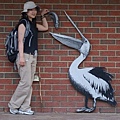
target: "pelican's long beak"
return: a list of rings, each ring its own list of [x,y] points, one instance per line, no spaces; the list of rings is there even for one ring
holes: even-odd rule
[[[78,50],[78,52],[83,44],[83,42],[81,40],[71,37],[64,35],[62,35],[50,32],[50,33],[52,36],[54,38],[63,44],[67,46]]]
[[[76,25],[69,16],[66,12],[65,10],[64,12],[65,14],[68,19],[76,29],[82,38],[82,39],[84,42],[86,38],[84,36],[81,32]]]

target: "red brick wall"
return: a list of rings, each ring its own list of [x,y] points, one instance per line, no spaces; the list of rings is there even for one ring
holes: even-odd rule
[[[120,67],[119,69],[120,63],[120,33],[119,35],[120,30],[119,26],[120,26],[120,0],[33,0],[38,4],[40,4],[41,8],[47,8],[55,12],[59,15],[60,21],[60,27],[57,31],[53,26],[53,21],[48,17],[47,17],[49,24],[49,31],[44,33],[39,33],[39,54],[38,58],[37,71],[40,66],[40,71],[42,86],[42,95],[43,99],[42,104],[40,103],[39,90],[39,82],[34,82],[33,86],[32,107],[34,111],[41,112],[74,112],[78,108],[83,107],[84,103],[84,96],[74,90],[72,86],[69,81],[68,75],[68,71],[69,67],[72,62],[79,54],[76,50],[69,48],[61,44],[52,38],[49,34],[49,32],[54,32],[64,34],[75,37],[79,39],[80,38],[78,33],[66,17],[63,11],[64,9],[70,15],[78,27],[89,41],[90,41],[91,45],[91,49],[90,53],[85,61],[81,65],[81,67],[96,66],[102,66],[107,68],[107,71],[113,74],[114,78],[111,84],[115,90],[115,97],[118,103],[116,107],[112,107],[105,102],[97,101],[97,107],[95,112],[112,112],[119,113],[120,111],[119,105],[120,99],[120,81],[119,83],[120,75]],[[0,0],[0,61],[0,111],[7,111],[8,109],[7,105],[19,81],[19,77],[16,71],[13,70],[13,65],[7,59],[5,55],[5,49],[4,44],[6,36],[8,33],[18,21],[21,16],[21,12],[23,7],[23,3],[27,0]],[[91,99],[88,104],[91,106]]]

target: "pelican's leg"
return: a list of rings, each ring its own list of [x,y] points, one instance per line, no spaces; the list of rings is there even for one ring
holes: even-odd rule
[[[91,108],[87,108],[84,112],[90,113],[94,111],[96,108],[96,99],[94,99],[93,102],[93,107]]]
[[[79,113],[84,112],[88,109],[89,109],[87,105],[88,103],[88,98],[89,97],[85,96],[85,107],[77,109],[76,112]]]

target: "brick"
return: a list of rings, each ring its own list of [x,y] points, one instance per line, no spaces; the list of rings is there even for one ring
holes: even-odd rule
[[[12,91],[8,90],[4,91],[6,90],[0,90],[0,95],[4,96],[9,95],[13,94],[12,93]]]
[[[118,27],[120,24],[119,22],[109,22],[108,25],[108,27]]]
[[[120,6],[118,6],[120,5],[116,6],[116,10],[119,10]]]
[[[3,26],[11,26],[12,24],[12,22],[0,22],[0,25]]]
[[[92,62],[94,61],[90,62],[86,62],[84,63],[84,67],[94,67],[99,66],[99,63],[97,62]],[[100,66],[102,66],[101,64]]]
[[[41,96],[43,97],[43,101],[52,101],[51,96],[46,96],[48,97],[44,96]],[[55,97],[55,96],[54,95],[54,97]]]
[[[109,22],[112,21],[110,22],[115,21],[115,17],[109,17],[111,16],[106,17],[102,16],[101,19],[101,21],[105,21]]]
[[[107,61],[107,57],[93,57],[92,60],[95,61]]]
[[[0,16],[0,20],[3,21],[5,17],[4,16]]]
[[[58,79],[53,79],[55,80],[49,79],[47,80],[45,80],[45,84],[60,84],[62,82]]]
[[[76,102],[83,101],[83,96],[77,96],[75,97],[68,97],[68,101],[72,101],[70,102],[75,101]]]
[[[68,0],[61,0],[61,3],[70,3],[68,4],[74,3],[74,1]]]
[[[54,78],[67,78],[67,75],[63,73],[59,74],[55,74],[55,73],[51,76]]]
[[[87,5],[86,3],[85,8],[85,9],[90,10],[97,10],[101,7],[98,5]],[[96,18],[97,18],[97,17],[96,16]]]
[[[12,3],[12,0],[1,0],[0,3],[5,3],[3,4],[8,3]]]
[[[59,56],[46,56],[45,59],[45,61],[58,61],[59,60]]]
[[[103,0],[99,1],[93,0],[93,4],[107,4],[108,3],[107,0]]]
[[[110,0],[109,3],[112,4],[119,4],[120,2],[120,1],[116,0],[112,1],[114,0]]]
[[[2,85],[11,84],[12,84],[12,81],[8,79],[3,79],[5,78],[1,77],[0,81]]]
[[[59,72],[59,68],[55,68],[57,67],[53,68],[49,67],[51,68],[45,68],[44,72],[48,72],[57,73]]]
[[[17,74],[13,73],[5,73],[5,78],[19,78],[19,75],[16,73]]]
[[[20,20],[20,16],[19,15],[17,16],[18,15],[14,16],[8,15],[10,16],[5,16],[5,20],[9,21],[13,21],[14,20],[18,21],[19,18]]]
[[[59,97],[61,96],[54,96],[53,99],[53,101],[60,101],[58,102],[63,101],[67,101],[67,98],[64,96]]]
[[[5,9],[20,9],[21,7],[21,5],[17,4],[15,5],[11,3],[12,4],[5,4]]]
[[[120,34],[110,34],[109,33],[108,38],[117,38],[115,39],[119,38],[118,39],[120,38]]]
[[[67,51],[63,50],[59,51],[61,50],[55,50],[54,52],[53,50],[53,55],[67,55]]]
[[[101,22],[103,23],[99,22],[94,22],[93,25],[93,27],[107,27],[107,22]]]
[[[120,56],[120,51],[116,51],[116,56]]]
[[[61,106],[64,107],[69,107],[67,108],[71,107],[74,107],[75,102],[61,102]],[[73,103],[74,103],[74,104],[73,105]]]
[[[16,89],[16,85],[5,85],[5,90],[13,90],[14,89],[15,90]]]
[[[105,107],[106,108],[101,108],[99,109],[100,113],[111,113],[115,112],[115,108],[110,109]]]
[[[51,78],[51,73],[50,73],[45,74],[47,73],[41,73],[41,77],[44,78]]]
[[[10,67],[0,67],[0,72],[7,72],[12,71],[12,68]]]
[[[73,56],[68,56],[70,57],[63,56],[59,59],[62,61],[72,61],[76,58]]]
[[[63,4],[55,5],[57,4],[53,5],[53,9],[57,9],[55,10],[60,9],[64,9],[64,10],[68,8],[69,7]],[[59,12],[55,12],[57,13]],[[58,14],[58,15],[59,15],[60,14]]]
[[[59,96],[60,95],[60,91],[56,90],[57,91],[45,91],[45,95],[50,96]]]
[[[55,108],[54,107],[53,112],[62,112],[66,113],[67,112],[67,108],[62,107],[64,108],[60,107],[62,108],[57,107],[59,108]]]
[[[78,4],[75,5],[71,4],[73,5],[69,5],[70,10],[71,9],[73,9],[76,10],[74,9],[79,10],[83,10],[84,6],[80,4],[76,5]]]
[[[109,14],[112,15],[116,16],[120,16],[120,12],[118,11],[113,10],[115,11],[110,11]]]
[[[67,90],[67,86],[65,85],[52,85],[52,90]]]
[[[2,85],[0,85],[0,90],[4,89],[4,86]]]
[[[108,61],[120,61],[120,58],[118,57],[110,57],[109,56]]]
[[[85,28],[85,33],[99,33],[99,28]]]
[[[2,27],[0,27],[0,32],[4,32],[4,28]]]
[[[108,12],[106,11],[93,11],[93,15],[103,16],[108,15]]]
[[[89,39],[89,41],[92,47],[93,44],[93,46],[97,44],[99,44],[99,39],[93,38],[94,39]]]
[[[108,71],[112,74],[120,72],[119,71],[119,69],[117,68],[108,68]],[[114,77],[114,79],[115,79],[115,78]],[[117,94],[117,93],[116,92],[116,94]]]
[[[63,73],[65,73],[67,70],[67,73],[69,68],[60,68],[60,72]],[[71,63],[70,62],[70,64],[71,64]],[[70,66],[70,65],[69,64],[69,66]]]
[[[100,28],[100,32],[103,33],[115,33],[115,28]]]
[[[111,62],[107,63],[109,62],[102,62],[101,61],[100,66],[101,66],[105,67],[103,66],[108,67],[115,67],[115,63]]]
[[[82,27],[91,27],[91,22],[79,22],[78,24],[78,28],[79,26]]]
[[[103,44],[107,44],[105,45],[111,44],[115,44],[117,42],[114,40],[101,40],[100,43]]]
[[[110,49],[115,50],[117,50],[115,51],[120,50],[119,46],[120,48],[120,45],[110,45],[109,47],[108,45],[108,50],[112,50]]]
[[[51,63],[49,62],[41,62],[37,64],[39,65],[38,66],[45,67],[48,66],[46,67],[51,66]]]
[[[65,62],[55,62],[51,65],[54,67],[67,67],[67,63]]]
[[[94,45],[93,47],[92,45],[92,50],[107,50],[107,46],[105,45]]]
[[[82,4],[90,4],[92,2],[89,0],[77,0],[77,3]]]
[[[0,78],[3,78],[4,74],[5,73],[0,73]]]
[[[0,12],[2,16],[3,15],[12,15],[12,11],[8,10],[4,10],[4,9]]]
[[[116,8],[117,7],[109,4],[107,5],[102,5],[101,4],[100,9],[105,10],[115,10]]]
[[[115,51],[100,51],[100,56],[115,56]]]
[[[74,96],[75,95],[75,91],[71,90],[73,91],[68,90],[70,91],[64,91],[66,90],[62,91],[61,90],[61,95],[64,96]]]
[[[51,55],[53,53],[49,50],[43,50],[38,53],[42,56],[43,55]]]

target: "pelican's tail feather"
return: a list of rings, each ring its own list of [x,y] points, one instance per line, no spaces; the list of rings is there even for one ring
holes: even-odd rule
[[[112,101],[106,101],[112,106],[116,106],[117,104],[118,103],[114,100]]]

